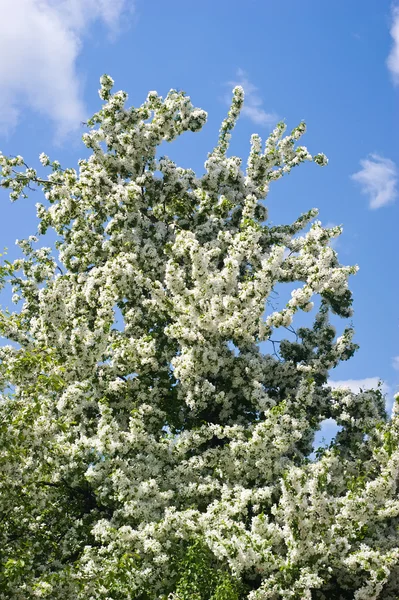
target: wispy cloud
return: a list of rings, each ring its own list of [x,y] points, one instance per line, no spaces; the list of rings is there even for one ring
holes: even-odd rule
[[[228,85],[232,87],[239,85],[243,87],[245,94],[244,106],[241,113],[242,115],[247,117],[254,123],[261,126],[270,126],[275,125],[278,120],[278,115],[273,112],[269,113],[263,107],[263,101],[258,92],[258,88],[253,83],[249,81],[246,72],[239,68],[236,75],[237,79],[234,81],[229,81]],[[229,104],[230,102],[230,98],[228,95],[226,99]]]
[[[399,85],[399,4],[393,8],[392,15],[392,22],[390,32],[393,40],[393,44],[389,55],[387,61],[387,66],[391,73],[393,80],[394,84]]]
[[[378,386],[380,379],[379,377],[369,377],[371,378],[358,379],[338,380],[336,381],[332,380],[328,380],[328,384],[332,389],[341,388],[349,388],[353,393],[357,393],[361,390],[376,389]],[[382,382],[381,391],[385,394],[389,394],[391,391],[390,387],[384,382]]]
[[[398,173],[397,168],[394,162],[377,154],[371,154],[368,158],[360,161],[361,166],[361,170],[351,176],[354,181],[360,184],[364,194],[368,195],[370,200],[369,204],[370,208],[375,209],[392,203],[397,198],[397,187]]]
[[[354,393],[359,393],[361,388],[364,391],[370,389],[377,389],[380,380],[382,384],[380,388],[381,392],[385,395],[385,407],[388,414],[392,412],[394,398],[393,397],[394,393],[392,387],[378,377],[369,377],[371,378],[340,380],[338,381],[328,380],[327,384],[333,389],[340,388],[349,388]]]
[[[399,371],[399,356],[394,356],[392,360],[392,365],[395,370]]]
[[[86,112],[82,97],[81,81],[77,72],[76,61],[82,48],[84,38],[91,24],[97,21],[102,21],[108,29],[110,35],[115,36],[118,30],[122,15],[126,11],[131,11],[133,4],[131,0],[1,0],[2,17],[0,21],[0,86],[0,133],[10,133],[18,122],[21,112],[27,108],[48,116],[54,122],[58,136],[64,136],[72,130],[77,129]]]

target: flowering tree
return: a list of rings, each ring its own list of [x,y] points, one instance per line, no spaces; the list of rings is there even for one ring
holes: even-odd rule
[[[37,236],[19,242],[24,257],[1,265],[1,282],[12,287],[18,310],[0,312],[0,333],[9,343],[0,347],[1,427],[0,539],[1,543],[0,599],[17,600],[45,597],[55,600],[174,600],[397,599],[399,591],[398,416],[388,420],[381,391],[331,390],[327,384],[328,371],[356,351],[350,327],[339,338],[329,322],[330,312],[347,319],[352,314],[348,278],[357,268],[342,266],[329,242],[341,228],[322,228],[313,209],[289,225],[269,226],[264,201],[272,183],[306,160],[326,165],[326,157],[296,145],[306,128],[303,122],[287,136],[281,122],[263,145],[254,134],[245,173],[238,157],[227,157],[229,139],[243,103],[243,90],[237,86],[216,147],[208,156],[202,178],[157,154],[157,147],[187,131],[199,131],[206,121],[206,112],[195,108],[184,92],[170,91],[165,100],[152,91],[140,108],[126,108],[126,93],[111,94],[112,78],[101,77],[102,109],[90,119],[83,141],[92,154],[79,162],[79,172],[41,155],[41,163],[52,171],[44,180],[19,157],[0,156],[2,186],[10,189],[13,201],[36,185],[43,189],[46,204],[37,204],[38,237],[51,228],[57,235],[56,251],[49,247],[34,248]],[[312,455],[314,436],[323,420],[332,418],[342,427],[330,446]],[[271,309],[270,297],[278,283],[297,285],[284,309]],[[315,312],[309,327],[292,328],[297,311]],[[272,340],[275,352],[261,353],[258,343]]]

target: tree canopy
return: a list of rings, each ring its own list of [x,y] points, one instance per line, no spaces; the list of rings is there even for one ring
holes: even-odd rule
[[[104,105],[90,120],[82,140],[91,153],[77,168],[65,168],[42,153],[39,161],[51,172],[43,178],[20,157],[0,156],[2,187],[9,188],[11,200],[29,196],[31,187],[42,188],[46,200],[36,205],[39,222],[37,234],[19,242],[22,258],[1,261],[1,285],[12,288],[15,311],[0,311],[0,333],[5,343],[0,348],[0,599],[21,600],[41,597],[56,600],[286,600],[396,600],[399,593],[398,415],[388,418],[380,389],[357,393],[328,387],[329,371],[356,352],[352,328],[346,324],[338,336],[330,321],[331,313],[347,320],[352,313],[348,279],[358,268],[341,265],[330,242],[342,229],[322,227],[314,208],[291,224],[271,225],[265,201],[271,185],[303,162],[327,165],[326,157],[297,144],[307,128],[303,122],[288,135],[280,122],[264,143],[254,134],[245,171],[238,157],[228,155],[229,140],[244,101],[243,89],[237,86],[215,148],[208,155],[202,177],[159,154],[158,147],[187,131],[196,132],[204,126],[207,115],[182,91],[171,90],[164,99],[152,91],[140,107],[126,108],[127,93],[112,93],[113,80],[103,75],[100,92]],[[314,436],[325,419],[333,419],[341,428],[329,446],[313,453]],[[273,309],[272,294],[282,282],[296,286],[284,308]],[[52,229],[56,247],[39,245],[39,239]],[[309,326],[295,327],[296,313],[308,312]],[[259,344],[270,341],[269,354]]]

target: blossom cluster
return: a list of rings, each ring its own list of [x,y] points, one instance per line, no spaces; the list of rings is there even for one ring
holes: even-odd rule
[[[104,105],[90,120],[82,141],[92,154],[75,168],[64,169],[44,153],[38,157],[43,168],[51,169],[45,180],[20,157],[0,156],[1,186],[9,189],[12,201],[27,196],[32,185],[43,189],[44,201],[37,204],[38,234],[18,242],[23,256],[0,267],[0,284],[11,286],[18,309],[0,312],[0,333],[5,342],[0,348],[0,466],[2,481],[0,492],[0,599],[103,600],[223,600],[324,600],[339,598],[395,600],[399,592],[398,412],[388,421],[381,391],[330,390],[327,383],[329,371],[356,351],[352,329],[347,326],[339,337],[328,319],[331,313],[347,319],[352,313],[348,280],[358,267],[341,265],[331,242],[342,229],[323,227],[314,208],[287,226],[269,224],[266,197],[276,181],[304,162],[327,165],[326,157],[297,144],[307,129],[303,122],[288,135],[280,122],[263,145],[259,136],[253,135],[246,170],[238,157],[227,156],[230,137],[245,99],[242,87],[234,88],[232,104],[201,177],[157,153],[161,143],[203,128],[207,115],[183,92],[171,90],[164,99],[153,91],[139,108],[126,108],[127,93],[112,93],[113,80],[103,75],[100,92]],[[312,454],[315,434],[325,419],[334,419],[341,429],[329,447]],[[284,308],[272,309],[274,289],[284,283],[296,286]],[[35,246],[50,228],[57,237],[55,248]],[[309,325],[294,329],[296,313],[308,313]],[[272,353],[263,352],[264,343],[279,347]]]

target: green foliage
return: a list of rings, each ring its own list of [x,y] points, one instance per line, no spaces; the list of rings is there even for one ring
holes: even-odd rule
[[[179,564],[177,568],[178,572],[178,580],[174,596],[178,600],[239,600],[244,597],[244,586],[227,571],[220,566],[211,552],[203,540],[197,538],[188,548],[184,557]]]

